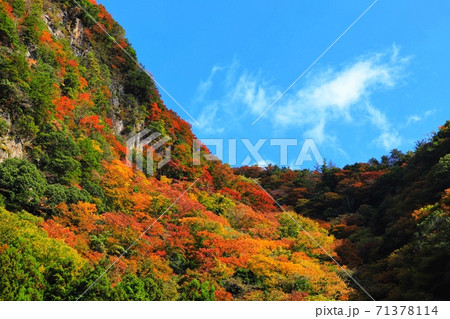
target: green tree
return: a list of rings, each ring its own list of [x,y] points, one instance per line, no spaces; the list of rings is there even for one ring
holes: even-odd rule
[[[201,283],[196,279],[193,279],[183,287],[182,286],[180,297],[181,300],[198,301],[215,301],[215,286],[210,284],[208,281]]]
[[[94,148],[94,144],[92,140],[87,137],[79,142],[80,149],[82,158],[81,161],[81,165],[83,177],[87,179],[91,179],[92,171],[96,170],[97,172],[101,168],[100,164],[101,158],[101,153]]]
[[[14,22],[4,9],[3,5],[0,4],[0,43],[8,45],[17,45],[18,41],[17,29],[16,28]]]
[[[162,299],[162,292],[156,280],[152,276],[148,277],[138,277],[134,274],[127,274],[122,280],[121,282],[114,287],[114,299],[124,301],[153,301]]]
[[[47,183],[42,173],[31,163],[25,160],[15,158],[9,159],[0,164],[0,192],[6,199],[6,208],[13,210],[19,210],[23,209],[31,211],[35,210],[41,201],[41,199],[47,187]]]
[[[52,131],[48,133],[41,133],[37,139],[37,143],[42,146],[43,150],[39,164],[40,168],[50,174],[50,178],[55,182],[63,184],[68,184],[78,181],[81,175],[81,164],[77,159],[81,154],[79,146],[68,132],[58,131]]]
[[[0,278],[0,300],[15,301],[19,301],[42,300],[44,291],[42,288],[45,284],[43,275],[40,271],[40,265],[32,255],[29,247],[23,247],[20,249],[13,247],[9,247],[5,243],[4,247],[0,247]]]
[[[0,208],[0,275],[2,279],[0,283],[0,299],[5,300],[66,300],[72,298],[76,293],[80,280],[83,276],[82,270],[90,268],[88,262],[81,257],[76,251],[63,242],[49,237],[46,232],[36,225],[42,223],[42,219],[25,212],[12,213]]]
[[[45,194],[46,200],[45,204],[51,213],[56,213],[55,207],[61,203],[71,204],[75,204],[79,202],[92,202],[92,198],[89,193],[85,189],[81,190],[73,186],[69,187],[59,184],[51,184],[46,187]]]
[[[280,225],[279,228],[282,237],[287,237],[296,238],[300,230],[300,227],[292,218],[285,214],[280,214],[279,217],[279,221]]]

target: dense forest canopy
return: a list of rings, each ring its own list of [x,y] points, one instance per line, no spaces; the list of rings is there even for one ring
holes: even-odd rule
[[[339,168],[327,164],[315,170],[296,171],[275,166],[232,168],[218,161],[201,161],[201,165],[193,165],[192,153],[194,136],[189,124],[165,106],[152,79],[136,61],[136,54],[125,37],[125,32],[104,8],[93,0],[57,0],[0,0],[0,278],[0,300],[77,300],[137,300],[356,300],[369,298],[347,275],[354,277],[376,299],[448,299],[450,279],[450,153],[450,122],[445,123],[430,139],[418,143],[415,150],[404,154],[397,150],[380,159]],[[172,159],[152,177],[126,164],[126,138],[145,128],[169,137]],[[155,153],[152,161],[156,168],[161,156]],[[273,202],[272,197],[285,208],[286,214]],[[340,267],[329,258],[328,253],[345,268]],[[209,150],[202,148],[202,160]]]

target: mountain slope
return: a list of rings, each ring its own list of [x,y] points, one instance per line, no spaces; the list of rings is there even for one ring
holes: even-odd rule
[[[328,221],[330,231],[338,240],[337,252],[340,261],[355,270],[359,281],[377,300],[448,300],[450,296],[446,288],[450,283],[449,273],[450,265],[450,241],[448,237],[448,227],[450,223],[449,207],[448,203],[450,191],[450,121],[446,122],[430,139],[417,143],[416,150],[406,154],[394,149],[389,156],[383,156],[380,162],[374,158],[367,163],[357,163],[346,166],[342,169],[331,166],[323,166],[320,172],[300,171],[270,167],[263,169],[256,167],[244,167],[236,169],[235,173],[259,179],[262,185],[281,203],[289,206],[300,214],[316,219]]]
[[[0,142],[1,146],[0,183],[0,246],[1,269],[0,300],[74,300],[81,296],[85,300],[345,300],[356,291],[348,286],[348,277],[299,229],[301,224],[331,255],[336,245],[335,238],[316,222],[300,216],[289,217],[276,209],[271,200],[253,181],[233,174],[231,169],[219,162],[204,162],[200,165],[192,165],[192,144],[194,139],[189,124],[165,106],[152,79],[135,62],[135,53],[124,36],[124,31],[101,6],[90,0],[71,1],[67,0],[50,1],[0,0]],[[172,160],[152,177],[126,165],[125,139],[143,129],[169,136]],[[155,154],[155,167],[162,157]]]
[[[125,37],[125,33],[104,8],[93,0],[0,0],[0,277],[0,300],[123,300],[341,300],[370,298],[349,279],[349,273],[377,300],[448,300],[449,268],[450,121],[428,140],[418,143],[415,151],[404,154],[394,149],[389,156],[339,168],[328,165],[316,171],[295,171],[274,166],[231,168],[218,161],[206,161],[206,147],[201,149],[201,165],[193,165],[193,134],[189,124],[165,106],[152,79],[136,61],[136,54]],[[171,162],[156,171],[156,176],[128,164],[141,154],[125,147],[127,139],[145,129],[170,138]],[[154,152],[153,159],[144,154],[142,166],[156,169],[165,155]],[[270,197],[272,196],[288,210],[288,214],[281,212]],[[329,259],[327,251],[344,266],[345,272]],[[269,191],[269,196],[256,182]]]

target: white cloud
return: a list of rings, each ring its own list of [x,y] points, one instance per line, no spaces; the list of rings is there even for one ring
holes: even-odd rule
[[[405,75],[405,68],[410,58],[400,56],[399,49],[394,45],[392,49],[385,52],[365,55],[338,69],[330,69],[320,72],[312,72],[294,87],[274,105],[270,111],[265,114],[261,121],[269,121],[272,125],[271,130],[301,129],[305,138],[313,138],[318,144],[327,143],[336,144],[336,139],[329,131],[333,123],[353,123],[360,124],[362,118],[380,131],[379,137],[373,140],[377,145],[388,149],[398,146],[402,140],[398,133],[383,113],[370,104],[370,97],[375,91],[391,89],[398,85],[401,80]],[[241,120],[252,121],[266,110],[281,93],[279,88],[264,81],[261,73],[250,73],[245,70],[239,74],[239,63],[235,61],[228,67],[214,67],[206,81],[200,83],[198,90],[198,96],[204,98],[206,93],[211,89],[213,78],[218,71],[223,71],[223,79],[219,86],[222,90],[222,94],[212,101],[203,101],[205,106],[200,117],[201,124],[213,122],[213,117],[219,117],[218,126],[206,125],[203,130],[207,132],[218,131],[219,126],[223,130],[233,130],[238,123],[245,125]],[[415,117],[410,121],[416,121]]]
[[[407,126],[412,123],[415,123],[420,121],[423,119],[420,116],[416,115],[412,115],[408,117],[406,125]]]
[[[386,151],[387,150],[389,151],[393,149],[398,147],[401,144],[402,140],[401,138],[396,131],[384,131],[375,141],[379,146],[384,147]]]
[[[219,107],[218,103],[214,102],[213,103],[206,106],[198,118],[198,121],[203,132],[207,134],[214,133],[222,133],[225,129],[219,125],[218,121],[220,121],[220,118],[216,116],[219,109]]]
[[[421,115],[418,115],[416,114],[408,116],[408,117],[405,124],[401,126],[403,127],[402,128],[408,127],[409,125],[420,122],[420,121],[424,120],[435,113],[437,111],[435,110],[429,110],[427,111]]]
[[[314,138],[317,143],[331,142],[333,137],[326,133],[331,122],[336,121],[352,122],[355,114],[359,115],[361,105],[369,100],[370,96],[376,91],[382,89],[392,89],[400,80],[409,58],[401,58],[397,47],[393,46],[389,53],[377,53],[361,57],[340,70],[330,70],[309,78],[309,82],[306,86],[299,88],[294,88],[281,98],[265,116],[271,120],[275,128],[300,128],[304,130],[305,136]],[[266,86],[255,78],[245,74],[239,78],[234,89],[234,102],[238,101],[246,106],[248,110],[258,117],[274,100],[280,93],[272,87]],[[373,109],[369,116],[373,125],[380,129],[380,134],[391,141],[382,145],[395,145],[401,140],[394,131],[390,131],[387,119],[378,110],[378,114],[374,114]]]
[[[367,109],[368,114],[371,122],[374,125],[378,128],[384,131],[390,130],[389,129],[390,125],[385,115],[379,110],[375,108],[371,105],[368,103],[366,103]]]
[[[273,165],[277,164],[269,160],[261,160],[263,161],[258,161],[256,164],[258,167],[265,168],[269,166],[269,165]]]
[[[217,71],[222,71],[224,68],[220,66],[215,65],[212,69],[209,76],[205,81],[201,81],[198,86],[195,98],[194,97],[194,102],[199,103],[197,102],[201,102],[205,100],[205,96],[210,90],[213,84],[213,78]]]
[[[225,129],[223,125],[223,119],[219,112],[222,108],[222,103],[218,100],[214,100],[210,101],[207,99],[207,95],[211,90],[214,84],[214,78],[218,72],[222,71],[226,68],[217,65],[212,68],[208,77],[206,80],[200,82],[193,100],[193,103],[202,105],[202,109],[201,114],[197,116],[197,120],[200,125],[199,128],[203,133],[208,134],[218,134],[222,133]]]
[[[271,90],[270,86],[266,85],[260,76],[251,75],[244,71],[241,75],[237,76],[239,69],[239,62],[235,60],[227,67],[214,66],[211,71],[207,79],[199,83],[193,102],[201,106],[202,111],[198,117],[200,126],[198,129],[204,134],[220,133],[226,130],[232,130],[240,125],[247,126],[249,123],[243,123],[242,119],[249,114],[264,108],[268,99],[267,90]],[[207,94],[214,90],[215,97],[212,100],[207,98],[213,94]],[[252,110],[246,106],[251,105]]]
[[[381,84],[388,87],[392,85],[391,73],[387,67],[374,64],[374,61],[369,60],[367,61],[361,61],[342,71],[335,74],[333,78],[329,79],[323,79],[324,83],[316,87],[309,87],[303,94],[311,103],[320,108],[331,108],[340,111],[345,110],[350,106],[358,102],[374,85]]]
[[[397,131],[397,130],[393,129],[392,126],[385,115],[379,110],[374,107],[367,102],[367,110],[369,117],[371,123],[381,131],[381,135],[374,141],[377,145],[389,151],[400,146],[402,140]]]
[[[257,78],[244,73],[239,79],[236,84],[232,92],[232,102],[239,102],[245,105],[249,108],[252,113],[258,113],[263,112],[267,106],[267,102],[271,99],[268,95],[267,89],[263,87],[263,84],[259,84]]]

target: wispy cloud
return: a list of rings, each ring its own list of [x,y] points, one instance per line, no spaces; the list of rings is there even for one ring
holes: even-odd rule
[[[209,104],[204,107],[203,111],[198,118],[198,121],[203,132],[207,134],[216,133],[221,134],[225,129],[217,123],[222,122],[221,118],[217,116],[219,109],[219,104],[216,102],[212,102],[214,103]]]
[[[417,123],[426,119],[430,116],[432,115],[437,111],[435,110],[429,110],[419,115],[418,114],[414,114],[407,117],[405,124],[402,125],[402,129],[403,128],[407,127],[412,124]]]
[[[372,141],[381,147],[388,149],[398,146],[402,141],[397,131],[382,112],[370,103],[371,96],[377,91],[391,89],[400,84],[405,75],[405,70],[410,58],[401,56],[398,48],[394,45],[391,49],[384,52],[377,52],[359,57],[339,68],[331,68],[313,73],[302,80],[305,84],[299,83],[274,106],[258,125],[270,125],[270,131],[279,130],[302,129],[305,138],[314,138],[317,143],[335,143],[335,137],[330,133],[330,129],[334,123],[348,123],[359,124],[362,118],[379,131],[379,136]],[[230,67],[214,67],[206,81],[200,83],[197,96],[201,97],[200,101],[205,105],[199,121],[211,123],[216,117],[216,126],[205,126],[204,131],[211,132],[215,129],[228,130],[234,129],[237,123],[262,113],[281,92],[280,88],[265,81],[262,73],[251,73],[245,70],[239,72],[239,65],[235,60]],[[209,102],[204,95],[216,84],[222,88],[220,96]],[[216,79],[216,75],[221,70],[223,80]],[[417,119],[411,117],[411,122]]]
[[[225,129],[224,122],[224,118],[221,114],[217,114],[222,110],[223,106],[223,99],[208,99],[207,97],[213,87],[214,83],[214,78],[216,74],[224,70],[225,68],[216,64],[211,70],[209,75],[207,79],[203,81],[200,81],[193,99],[193,103],[201,105],[202,112],[198,116],[199,128],[203,133],[208,134],[218,134],[222,133]]]
[[[422,118],[420,116],[416,115],[412,115],[410,116],[409,116],[407,120],[406,125],[407,126],[413,123],[415,123],[421,121]]]
[[[252,75],[245,72],[239,78],[234,86],[231,91],[232,102],[242,104],[246,106],[246,111],[250,111],[250,112],[255,114],[263,112],[266,107],[268,102],[275,98],[278,93],[279,96],[280,92],[273,89],[274,88],[264,83],[260,75]]]
[[[215,65],[212,69],[209,76],[206,80],[200,82],[198,86],[196,94],[194,98],[194,102],[197,103],[204,101],[205,99],[206,94],[210,91],[213,85],[213,79],[215,75],[218,71],[222,71],[224,68],[221,66]]]
[[[274,127],[279,129],[302,128],[306,137],[313,137],[318,143],[329,142],[332,138],[327,132],[328,125],[334,121],[341,121],[352,122],[355,114],[362,111],[360,106],[368,101],[375,91],[385,89],[391,89],[399,83],[409,59],[400,56],[398,48],[394,46],[389,52],[371,54],[359,58],[339,70],[330,69],[326,71],[309,78],[307,85],[292,91],[281,100],[273,109],[268,116],[271,120]],[[272,97],[277,95],[277,90],[259,83],[253,78],[247,75],[243,75],[236,84],[235,91],[235,97],[253,113],[258,114],[271,103]],[[377,127],[381,129],[380,138],[388,137],[390,142],[386,142],[385,148],[398,143],[395,132],[390,131],[387,135],[387,123],[381,126],[379,122],[371,121]],[[370,116],[375,116],[374,112],[368,112]]]
[[[376,138],[374,142],[379,146],[384,148],[387,150],[391,150],[398,147],[401,144],[402,140],[398,133],[396,129],[392,128],[391,124],[388,120],[385,114],[368,103],[366,103],[368,115],[371,123],[377,128],[381,131],[380,137]]]

